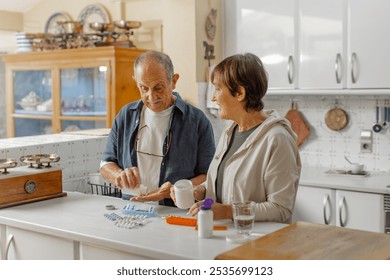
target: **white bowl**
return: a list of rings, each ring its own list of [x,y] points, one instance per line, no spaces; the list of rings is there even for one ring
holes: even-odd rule
[[[24,109],[22,110],[29,111],[35,111],[37,110],[37,106],[36,105],[32,105],[20,104],[20,106]]]
[[[350,165],[351,172],[355,174],[359,174],[363,172],[364,170],[364,166],[365,168],[364,164],[360,163],[355,163]]]

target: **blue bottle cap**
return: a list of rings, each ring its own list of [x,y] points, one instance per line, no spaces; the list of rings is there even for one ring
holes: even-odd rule
[[[200,207],[201,210],[208,210],[210,209],[212,204],[214,203],[213,199],[209,198],[206,198],[202,203]]]

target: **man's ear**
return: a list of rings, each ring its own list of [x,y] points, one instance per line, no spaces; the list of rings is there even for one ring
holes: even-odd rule
[[[172,89],[175,89],[176,85],[177,82],[180,76],[178,75],[180,74],[175,73],[172,78]]]

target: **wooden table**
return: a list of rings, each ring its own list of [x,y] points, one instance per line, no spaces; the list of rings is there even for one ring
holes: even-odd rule
[[[384,234],[325,225],[314,224],[303,222],[297,222],[279,230],[244,244],[238,247],[217,256],[216,259],[224,260],[239,259],[245,259],[252,260],[256,259],[281,260],[376,260],[390,259],[390,235]]]

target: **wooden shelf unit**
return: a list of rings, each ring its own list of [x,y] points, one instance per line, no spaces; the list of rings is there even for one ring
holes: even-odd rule
[[[140,98],[139,92],[133,79],[133,66],[135,58],[145,50],[110,46],[92,48],[59,50],[10,54],[1,56],[5,64],[6,78],[6,101],[7,123],[7,137],[13,137],[18,136],[15,126],[15,119],[30,120],[44,120],[50,123],[51,127],[47,133],[61,133],[65,128],[61,126],[63,121],[77,121],[84,122],[93,121],[104,122],[106,127],[111,127],[112,122],[119,110],[126,104]],[[88,68],[95,69],[99,69],[99,67],[104,67],[105,75],[105,113],[92,111],[85,115],[78,113],[63,113],[62,107],[64,102],[61,90],[61,83],[67,82],[61,80],[61,71],[68,69],[71,71]],[[29,71],[36,71],[34,70],[43,71],[50,73],[50,87],[52,103],[52,110],[48,112],[30,111],[24,112],[19,108],[15,108],[16,101],[15,92],[15,76],[18,71],[23,71],[24,75],[28,75]],[[24,132],[23,136],[42,134],[34,131],[29,134],[29,132]],[[23,92],[23,96],[28,94],[27,90]],[[82,89],[76,87],[77,91]],[[87,94],[84,91],[80,94]],[[27,88],[29,84],[23,86]],[[21,96],[19,92],[19,101]]]

